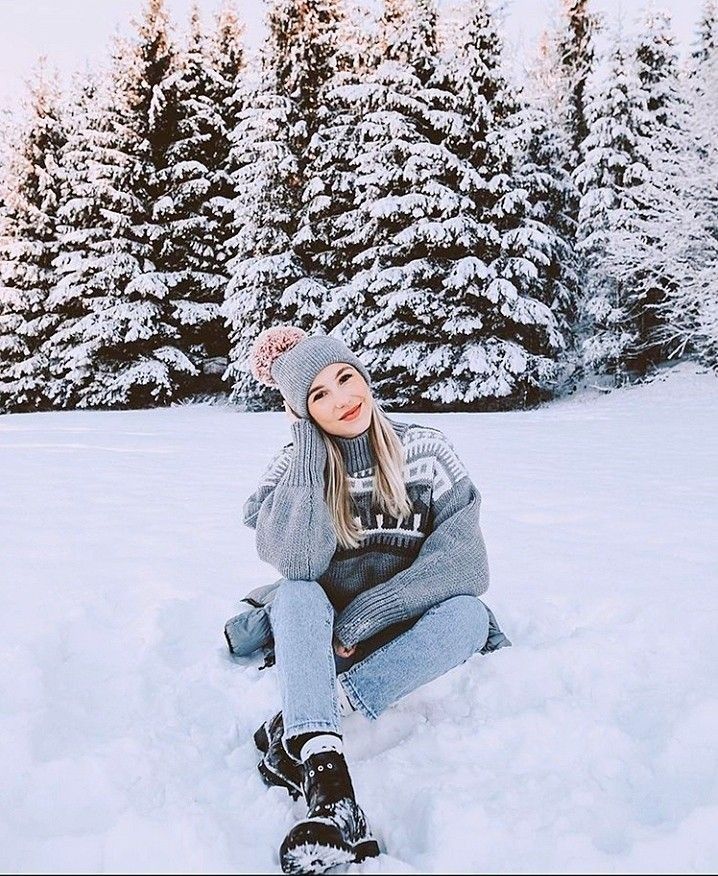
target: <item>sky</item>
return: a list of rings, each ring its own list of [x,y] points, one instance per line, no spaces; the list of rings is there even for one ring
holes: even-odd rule
[[[131,19],[141,14],[145,0],[0,0],[0,109],[16,109],[26,89],[25,83],[40,55],[46,55],[49,66],[56,66],[65,82],[73,70],[103,62],[107,56],[110,36],[117,31],[124,34],[131,33]],[[552,21],[559,0],[505,0],[505,38],[514,58],[532,57],[539,34]],[[663,0],[654,4],[672,12],[677,37],[682,49],[690,45],[703,0]],[[620,20],[629,32],[646,0],[594,0],[593,7],[610,21]],[[246,25],[247,43],[256,47],[262,40],[265,0],[237,0],[236,5]],[[191,0],[166,0],[171,17],[182,29],[188,17]],[[219,4],[219,0],[197,0],[205,21],[210,21]]]

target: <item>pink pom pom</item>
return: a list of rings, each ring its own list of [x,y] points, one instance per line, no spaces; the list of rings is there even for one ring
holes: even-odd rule
[[[302,340],[307,337],[307,333],[299,327],[288,325],[283,325],[270,328],[260,333],[255,340],[250,350],[249,359],[250,370],[255,378],[264,385],[271,387],[278,387],[271,374],[271,367],[276,358],[294,347]]]

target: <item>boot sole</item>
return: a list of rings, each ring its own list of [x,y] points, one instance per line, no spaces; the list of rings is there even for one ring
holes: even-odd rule
[[[339,846],[302,842],[282,850],[281,863],[283,872],[289,874],[300,874],[321,873],[332,867],[344,864],[359,863],[370,857],[376,857],[380,855],[380,849],[377,842],[372,839],[365,839],[353,846],[349,845]]]

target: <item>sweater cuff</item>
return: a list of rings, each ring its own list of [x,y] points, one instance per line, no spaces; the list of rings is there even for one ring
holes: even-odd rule
[[[325,476],[325,466],[327,459],[327,453],[325,444],[318,427],[311,421],[307,419],[301,419],[292,423],[291,428],[295,452],[285,475],[287,484],[294,486],[308,486],[323,485]]]
[[[398,590],[374,593],[370,590],[360,594],[340,613],[335,622],[334,631],[337,637],[345,647],[352,647],[365,640],[387,627],[406,619],[406,606]],[[380,590],[382,585],[376,585]]]

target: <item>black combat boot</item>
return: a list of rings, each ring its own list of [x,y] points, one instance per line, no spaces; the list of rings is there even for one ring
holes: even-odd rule
[[[292,757],[287,751],[282,743],[282,737],[284,730],[281,710],[270,720],[263,723],[254,734],[254,740],[259,751],[263,753],[263,757],[258,765],[258,769],[263,780],[268,786],[277,786],[286,788],[290,795],[296,800],[302,795],[302,775],[301,762]]]
[[[352,784],[344,756],[337,751],[329,750],[310,755],[302,764],[303,789],[308,808],[307,816],[290,830],[280,847],[280,859],[283,872],[290,874],[320,873],[333,866],[348,863],[357,863],[368,857],[380,855],[380,848],[370,832],[363,811],[356,803]]]

